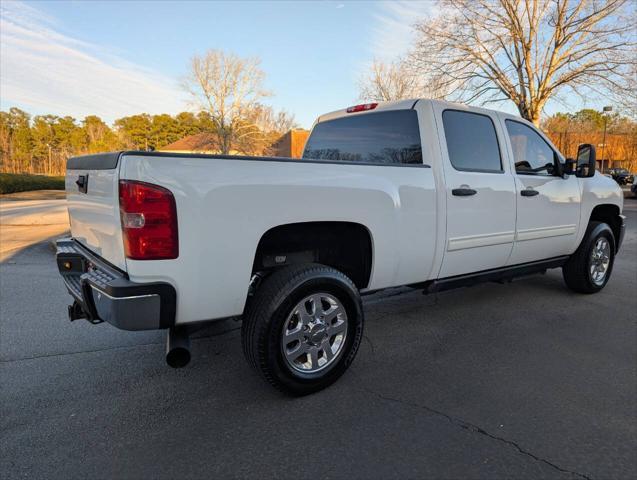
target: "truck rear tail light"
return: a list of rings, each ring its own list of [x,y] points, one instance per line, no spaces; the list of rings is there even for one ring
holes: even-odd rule
[[[177,258],[179,253],[178,242],[178,229],[176,207],[174,196],[169,190],[159,186],[143,182],[127,180],[120,180],[119,185],[120,215],[123,233],[125,256],[134,260],[150,260],[173,259]]]
[[[347,108],[347,113],[351,113],[363,111],[372,110],[376,108],[378,104],[379,103],[368,103],[366,104],[362,104],[354,106]]]

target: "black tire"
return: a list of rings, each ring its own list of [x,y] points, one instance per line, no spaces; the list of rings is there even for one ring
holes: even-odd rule
[[[608,224],[601,222],[591,221],[588,226],[583,239],[579,247],[562,268],[564,281],[569,288],[576,292],[589,294],[598,292],[603,289],[611,276],[615,254],[615,239],[612,231]],[[599,238],[605,237],[610,245],[610,262],[602,282],[596,283],[593,279],[591,274],[592,252]]]
[[[310,394],[323,389],[335,382],[345,371],[354,360],[362,338],[364,318],[361,299],[357,288],[349,278],[338,270],[319,264],[302,264],[281,268],[264,279],[254,295],[250,298],[243,318],[242,331],[242,341],[244,353],[248,361],[264,379],[277,389],[287,394],[298,396]],[[343,345],[334,358],[328,369],[307,373],[297,371],[290,366],[284,357],[282,343],[282,335],[284,326],[293,309],[307,296],[319,292],[324,292],[338,299],[347,314],[347,328]]]

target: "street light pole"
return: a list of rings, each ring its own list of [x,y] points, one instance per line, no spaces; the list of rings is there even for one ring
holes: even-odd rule
[[[612,110],[612,106],[605,106],[604,105],[602,114],[604,119],[604,128],[602,145],[601,166],[601,173],[604,173],[604,163],[605,157],[604,157],[606,142],[607,120],[607,112],[611,112]]]
[[[51,146],[48,142],[47,144],[48,150],[48,174],[51,174],[52,166],[51,153]]]

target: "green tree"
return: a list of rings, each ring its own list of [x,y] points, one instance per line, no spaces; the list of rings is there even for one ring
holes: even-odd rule
[[[202,131],[199,119],[193,113],[189,112],[182,112],[177,114],[175,118],[180,139],[186,136],[197,134]]]
[[[150,133],[152,122],[150,115],[144,113],[117,119],[114,123],[118,135],[120,139],[120,143],[124,148],[136,150],[147,150],[152,145],[152,141],[150,137]]]
[[[118,141],[117,137],[107,124],[97,116],[91,115],[93,116],[86,116],[82,123],[84,130],[88,140],[88,153],[95,153],[116,150],[118,147]]]
[[[9,112],[7,121],[9,130],[10,144],[9,150],[12,164],[13,171],[31,171],[31,165],[33,142],[30,125],[30,115],[20,109],[13,107]]]
[[[53,161],[53,153],[57,146],[55,130],[55,125],[58,121],[58,117],[51,115],[43,115],[34,117],[33,124],[31,128],[31,132],[33,140],[33,147],[32,152],[33,158],[39,165],[42,170],[48,173],[52,173]]]
[[[7,171],[11,169],[10,160],[11,162],[11,151],[10,153],[11,143],[10,114],[3,111],[0,114],[0,169],[3,171]]]
[[[180,131],[178,121],[174,118],[167,114],[162,114],[153,116],[150,131],[151,145],[155,150],[178,140],[183,136]]]
[[[204,111],[200,111],[197,115],[197,120],[200,132],[214,133],[216,128],[214,121],[212,117],[208,112]]]
[[[599,111],[592,109],[582,109],[574,114],[572,117],[573,121],[577,123],[588,131],[597,131],[604,128],[604,116]]]
[[[86,150],[88,145],[87,137],[83,129],[79,126],[74,118],[69,116],[58,118],[54,128],[56,139],[56,144],[59,151],[64,153],[67,157],[77,152],[82,152]]]

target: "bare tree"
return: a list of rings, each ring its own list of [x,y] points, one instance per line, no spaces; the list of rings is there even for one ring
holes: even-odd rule
[[[607,92],[614,88],[620,88],[629,70],[627,66],[635,60],[630,57],[631,33],[635,30],[634,4],[623,0],[438,0],[439,16],[421,21],[416,27],[419,37],[412,59],[422,71],[437,76],[445,87],[449,88],[453,99],[469,102],[481,99],[484,103],[507,100],[513,101],[522,117],[538,124],[542,110],[548,100],[569,89],[579,94]]]
[[[417,72],[408,62],[400,59],[391,62],[385,62],[378,60],[373,61],[368,72],[359,79],[359,99],[373,101],[389,101],[421,97],[436,98],[444,98],[445,93],[437,79],[424,77],[421,72]]]
[[[251,155],[262,155],[270,152],[269,147],[286,132],[296,126],[295,117],[284,110],[276,112],[272,107],[260,104],[256,104],[250,113],[240,121],[240,125],[237,129],[238,134],[235,139],[234,148],[242,154]]]
[[[255,113],[261,106],[260,102],[271,94],[263,86],[265,74],[259,67],[260,61],[256,58],[243,58],[217,50],[209,50],[202,56],[192,57],[189,77],[184,80],[184,86],[191,95],[196,106],[209,114],[214,124],[215,129],[212,133],[216,138],[222,154],[227,154],[241,144],[245,146],[253,138],[257,136],[255,121]]]
[[[374,60],[371,65],[369,71],[359,79],[360,100],[383,101],[390,101],[410,98],[419,96],[419,90],[417,82],[417,77],[410,72],[402,61],[398,61],[387,63],[378,60]]]
[[[271,132],[277,134],[282,134],[291,129],[296,128],[297,124],[294,115],[284,110],[276,111],[271,107],[263,105],[255,111],[254,123],[262,132]]]
[[[617,110],[637,120],[637,48],[633,48],[632,59],[626,68],[627,74],[616,84],[611,87],[611,93],[610,100],[619,107]]]

